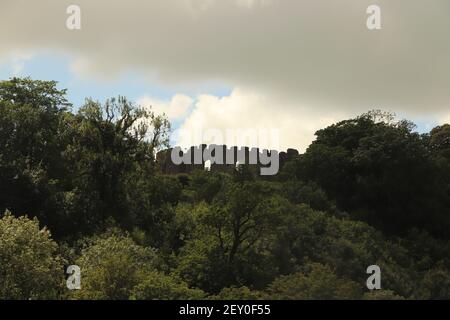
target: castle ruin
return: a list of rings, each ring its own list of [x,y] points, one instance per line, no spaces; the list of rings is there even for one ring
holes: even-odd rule
[[[279,163],[279,170],[283,167],[285,163],[299,155],[298,149],[288,149],[287,152],[280,152],[273,150],[270,151],[257,148],[242,147],[240,148],[236,146],[229,148],[225,145],[218,146],[214,145],[208,146],[204,144],[198,146],[193,146],[183,152],[180,147],[166,149],[157,153],[156,160],[163,174],[174,175],[184,173],[190,173],[195,170],[208,170],[212,172],[231,172],[236,169],[237,165],[242,164],[246,164],[259,170],[268,167],[268,163],[261,160],[267,160],[267,156],[271,156],[278,155],[277,160]],[[209,148],[212,152],[212,157],[222,159],[224,161],[208,161],[203,158],[203,152]],[[183,163],[174,163],[172,155],[174,153],[181,158],[189,159]],[[220,150],[223,154],[215,154],[215,150]]]

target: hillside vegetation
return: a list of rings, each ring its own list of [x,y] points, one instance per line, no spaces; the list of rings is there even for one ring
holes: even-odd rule
[[[57,89],[57,82],[14,78],[0,83],[0,255],[0,299],[450,299],[450,124],[437,127],[426,134],[415,133],[413,123],[395,120],[391,115],[376,111],[334,124],[317,132],[317,138],[305,152],[285,164],[276,177],[261,177],[251,167],[241,166],[233,174],[197,171],[190,174],[162,175],[155,160],[155,151],[168,147],[170,124],[165,117],[140,108],[121,97],[101,103],[89,99],[75,112],[66,98],[66,91]],[[366,267],[376,264],[381,267],[383,289],[370,292],[366,286]],[[64,267],[77,264],[81,269],[81,290],[70,291],[66,288]]]

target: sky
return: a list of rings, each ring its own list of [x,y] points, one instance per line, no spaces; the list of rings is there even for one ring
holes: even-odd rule
[[[407,118],[417,123],[419,132],[426,132],[436,125],[450,122],[450,0],[433,0],[433,5],[425,5],[422,0],[156,0],[149,1],[132,0],[0,0],[0,80],[15,76],[30,76],[36,79],[57,80],[61,88],[67,88],[70,101],[78,108],[87,96],[100,101],[121,94],[143,106],[168,116],[175,130],[171,143],[183,146],[209,141],[210,136],[198,135],[193,132],[221,132],[236,144],[240,143],[283,150],[290,147],[304,151],[314,138],[314,131],[336,122],[376,109],[394,112],[400,118]],[[366,9],[374,3],[381,8],[381,30],[368,30]],[[67,9],[72,4],[81,8],[81,30],[70,30],[66,27]],[[260,132],[257,141],[239,142],[238,137],[243,132]],[[264,132],[272,133],[264,138]]]

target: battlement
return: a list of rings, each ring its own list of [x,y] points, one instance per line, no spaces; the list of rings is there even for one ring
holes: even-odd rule
[[[156,160],[160,168],[162,173],[167,174],[189,173],[195,170],[208,170],[214,172],[232,172],[236,168],[238,164],[246,164],[254,167],[264,172],[272,165],[271,161],[275,158],[278,166],[277,171],[283,167],[285,163],[300,153],[295,149],[288,149],[287,152],[279,152],[275,150],[270,150],[256,148],[242,147],[228,147],[225,145],[207,145],[203,144],[199,146],[193,146],[185,151],[178,147],[163,150],[157,153]]]

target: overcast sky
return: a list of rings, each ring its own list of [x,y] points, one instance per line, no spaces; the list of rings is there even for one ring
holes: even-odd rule
[[[59,80],[69,91],[74,102],[80,104],[85,96],[102,99],[109,95],[123,94],[144,105],[153,105],[158,112],[165,112],[177,127],[189,131],[197,127],[223,129],[280,129],[280,148],[296,147],[302,150],[314,139],[314,131],[339,120],[375,109],[383,109],[414,120],[425,130],[436,124],[450,122],[450,0],[434,0],[430,3],[420,0],[156,0],[129,0],[125,1],[103,0],[0,0],[0,78],[17,75]],[[372,4],[380,5],[382,12],[382,30],[369,31],[366,26],[366,8]],[[71,31],[66,28],[66,9],[71,3],[80,6],[82,15],[82,30]],[[176,143],[188,143],[181,138]]]

